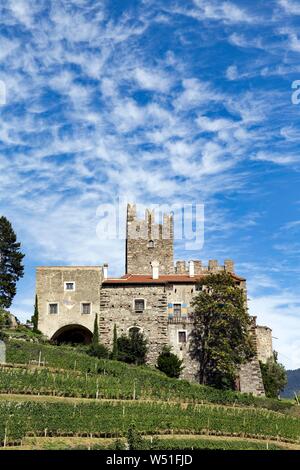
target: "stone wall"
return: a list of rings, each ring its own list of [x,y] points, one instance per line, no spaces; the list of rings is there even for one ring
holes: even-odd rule
[[[128,205],[127,213],[126,242],[126,253],[125,272],[136,274],[151,274],[151,262],[155,260],[159,262],[159,270],[160,274],[169,274],[174,272],[173,257],[173,220],[172,216],[164,215],[162,224],[156,223],[154,217],[154,212],[146,210],[145,219],[138,219],[136,215],[136,210],[135,206]]]
[[[103,284],[100,297],[100,306],[99,327],[100,341],[107,346],[112,346],[114,324],[116,324],[118,337],[122,334],[128,334],[129,328],[135,326],[140,328],[147,339],[149,343],[148,362],[152,364],[156,363],[157,357],[164,345],[168,344],[167,327],[167,296],[163,285],[152,285],[142,286]],[[134,309],[134,299],[145,299],[145,309],[143,313],[136,313]]]
[[[67,325],[80,325],[87,328],[92,332],[96,312],[99,313],[100,295],[100,290],[102,278],[102,269],[100,266],[90,267],[38,267],[36,271],[36,291],[38,298],[39,316],[38,329],[50,339],[61,328]],[[81,302],[91,302],[91,314],[86,314],[81,313]],[[48,306],[51,302],[58,303],[59,308],[57,314],[50,314]],[[75,282],[75,291],[69,291],[65,290],[65,282]]]
[[[264,363],[266,363],[268,359],[272,357],[273,355],[272,335],[272,331],[269,327],[265,326],[261,326],[257,325],[256,327],[257,349],[257,353],[258,359]]]

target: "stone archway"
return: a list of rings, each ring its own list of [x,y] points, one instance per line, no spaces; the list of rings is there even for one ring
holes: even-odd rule
[[[77,344],[91,344],[93,334],[90,330],[83,326],[78,324],[71,324],[63,327],[56,331],[56,333],[52,336],[51,341],[60,344],[64,343]]]

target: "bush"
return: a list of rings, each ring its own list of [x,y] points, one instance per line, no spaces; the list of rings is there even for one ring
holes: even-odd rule
[[[273,357],[268,359],[266,364],[260,363],[262,375],[266,396],[270,398],[278,398],[280,391],[282,391],[287,383],[287,377],[285,369],[283,365],[277,362],[277,354],[274,350]]]
[[[176,355],[171,352],[171,348],[169,346],[165,346],[162,351],[158,357],[157,362],[157,368],[168,376],[174,378],[179,378],[180,375],[183,369],[182,365],[183,361],[179,359]]]
[[[147,345],[147,341],[144,337],[143,333],[137,328],[131,328],[129,332],[129,336],[123,335],[117,339],[118,360],[128,363],[139,365],[145,364],[146,360],[146,356],[148,348]]]
[[[107,359],[109,356],[109,352],[108,348],[101,344],[91,344],[91,346],[87,349],[87,353],[91,356],[96,357],[100,359]]]

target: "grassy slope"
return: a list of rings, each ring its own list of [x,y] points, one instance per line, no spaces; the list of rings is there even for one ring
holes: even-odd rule
[[[191,447],[212,448],[262,448],[257,441],[252,446],[244,440],[245,436],[272,439],[283,439],[293,442],[298,442],[300,435],[300,419],[262,409],[267,408],[283,411],[291,404],[274,400],[262,399],[233,392],[221,392],[211,388],[167,378],[164,374],[146,367],[136,367],[113,361],[95,359],[70,347],[59,347],[29,342],[12,340],[8,343],[7,360],[13,363],[24,364],[23,368],[4,368],[0,373],[0,392],[26,393],[55,394],[78,397],[94,395],[97,387],[98,397],[111,398],[112,402],[104,402],[100,400],[72,399],[39,396],[30,398],[10,395],[0,397],[0,441],[6,436],[7,442],[22,439],[29,431],[41,436],[47,428],[54,436],[68,432],[83,433],[99,433],[124,436],[133,421],[137,424],[138,429],[145,434],[168,432],[172,429],[174,433],[203,433],[241,436],[239,443],[231,444],[230,437],[226,438],[226,444],[213,442],[189,443]],[[46,362],[46,367],[24,366],[31,361],[36,361],[40,358]],[[187,442],[173,440],[168,447],[177,446],[183,448]],[[208,404],[228,405],[232,407],[212,406]],[[181,405],[170,404],[173,401],[180,401]],[[141,402],[149,398],[153,403]],[[203,405],[185,405],[186,402]]]
[[[56,372],[55,380],[47,371],[43,372],[44,376],[33,375],[26,380],[25,372],[22,381],[17,378],[18,373],[12,374],[11,383],[19,383],[19,387],[30,382],[33,389],[35,385],[43,388],[48,394],[52,391],[63,392],[68,396],[74,396],[95,397],[97,386],[99,390],[99,396],[105,398],[120,398],[129,399],[136,398],[173,401],[181,401],[198,403],[202,402],[246,406],[263,407],[277,411],[284,410],[292,405],[288,402],[254,397],[249,395],[231,391],[219,391],[213,388],[190,383],[184,380],[170,379],[160,372],[147,367],[141,367],[131,366],[117,361],[103,360],[96,359],[67,346],[61,346],[57,347],[46,344],[38,344],[13,340],[8,343],[7,352],[7,361],[20,364],[27,364],[31,361],[38,361],[39,357],[46,362],[46,368],[53,368],[65,370],[69,370],[68,374]],[[5,383],[5,377],[9,372],[3,370],[3,387]],[[15,387],[12,391],[19,394],[22,390]],[[6,390],[0,385],[0,391],[5,392]]]

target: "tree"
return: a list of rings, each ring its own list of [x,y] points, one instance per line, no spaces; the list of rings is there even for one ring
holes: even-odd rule
[[[16,234],[13,230],[11,223],[3,216],[0,219],[0,306],[3,308],[9,308],[16,293],[16,283],[23,276],[24,272],[23,262],[24,254],[21,253],[20,248],[20,243],[17,242]]]
[[[276,351],[273,352],[273,357],[269,358],[265,364],[260,362],[261,369],[263,382],[265,390],[266,396],[272,398],[278,398],[280,391],[282,391],[287,383],[287,376],[286,371],[283,365],[278,362],[278,355]]]
[[[92,346],[97,347],[99,343],[99,337],[98,320],[98,315],[97,312],[95,317],[94,324],[94,325],[92,341]]]
[[[171,351],[171,347],[169,346],[165,346],[158,357],[157,362],[157,367],[160,371],[165,373],[167,376],[175,378],[179,378],[180,375],[183,369],[182,365],[183,361],[179,359],[177,355],[173,354]]]
[[[118,346],[117,329],[116,324],[114,324],[113,337],[113,347],[111,357],[111,359],[116,360],[118,359]]]
[[[33,325],[33,330],[34,332],[38,332],[38,320],[39,316],[38,305],[38,298],[36,294],[35,299],[34,313],[32,317],[31,316],[31,321]]]
[[[129,330],[129,335],[127,336],[123,334],[117,339],[118,355],[118,360],[139,365],[143,365],[146,361],[146,356],[148,348],[147,341],[144,337],[143,333],[137,328],[134,327]]]
[[[192,357],[197,360],[199,367],[198,374],[199,382],[219,388],[234,388],[234,383],[239,365],[248,361],[254,354],[250,333],[251,320],[247,312],[244,292],[237,284],[230,274],[224,272],[206,276],[199,283],[200,293],[194,298],[192,305],[194,310],[192,314],[193,322],[193,328],[191,334],[190,352]]]

